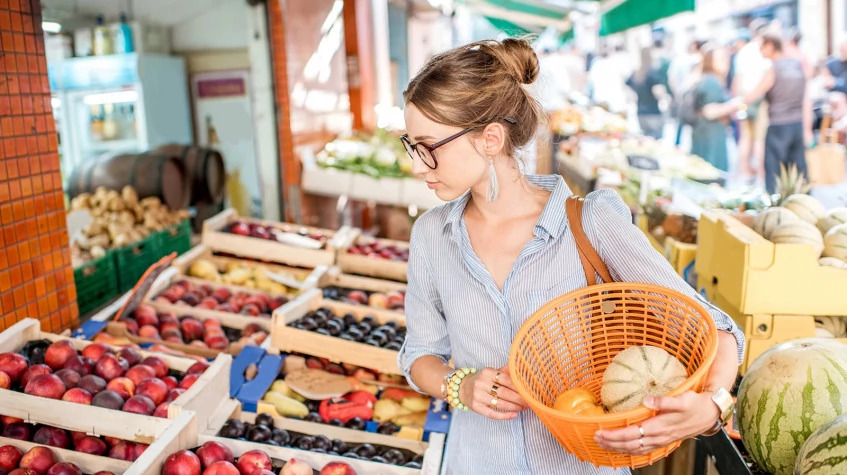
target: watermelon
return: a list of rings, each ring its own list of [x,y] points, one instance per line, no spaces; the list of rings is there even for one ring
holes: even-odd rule
[[[814,430],[843,413],[847,408],[847,346],[832,339],[808,338],[785,342],[769,349],[752,362],[739,387],[737,403],[737,412],[742,440],[750,455],[762,467],[775,475],[786,475],[792,473],[797,455],[802,445]]]
[[[770,239],[771,235],[776,228],[785,223],[800,220],[792,211],[782,207],[771,207],[761,212],[755,219],[753,225],[753,229],[759,234],[765,238]]]
[[[794,475],[820,475],[847,474],[847,415],[842,415],[823,425],[811,434],[803,445],[797,459],[794,471]]]
[[[824,238],[824,247],[823,256],[837,258],[843,260],[847,260],[847,224],[842,224],[833,227],[827,232]]]

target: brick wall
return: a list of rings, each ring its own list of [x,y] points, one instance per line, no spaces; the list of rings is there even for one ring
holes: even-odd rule
[[[51,106],[39,0],[0,0],[0,331],[27,317],[41,320],[43,330],[57,332],[76,325],[78,313],[65,216],[57,137]]]

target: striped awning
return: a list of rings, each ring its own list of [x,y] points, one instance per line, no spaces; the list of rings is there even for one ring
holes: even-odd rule
[[[604,12],[601,17],[600,35],[605,36],[624,31],[628,29],[646,24],[686,11],[693,11],[695,7],[695,0],[626,0],[622,2],[615,0],[610,0],[617,5]]]

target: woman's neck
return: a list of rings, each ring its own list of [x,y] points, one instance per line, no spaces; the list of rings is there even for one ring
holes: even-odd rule
[[[516,163],[512,158],[508,160],[498,160],[495,165],[499,185],[497,199],[490,202],[486,200],[489,183],[487,175],[483,181],[471,188],[471,198],[465,210],[476,214],[485,221],[502,221],[521,216],[543,209],[549,193],[533,185],[520,171]]]

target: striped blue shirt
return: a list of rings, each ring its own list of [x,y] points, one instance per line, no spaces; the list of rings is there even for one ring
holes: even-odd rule
[[[497,368],[506,366],[513,337],[526,319],[550,300],[586,285],[585,275],[567,221],[565,209],[566,199],[571,193],[560,175],[527,176],[532,184],[552,192],[534,228],[534,236],[522,250],[500,291],[484,265],[472,249],[463,217],[469,194],[427,212],[418,219],[412,230],[406,301],[407,337],[398,360],[413,388],[409,372],[413,363],[422,356],[433,355],[447,361],[452,358],[456,367]],[[519,417],[509,421],[495,421],[470,411],[454,411],[445,460],[447,473],[466,475],[473,474],[564,474],[569,475],[627,473],[580,462],[560,445],[531,411],[523,411]],[[583,223],[587,235],[609,268],[614,280],[652,283],[668,287],[703,301],[675,272],[667,261],[653,249],[641,231],[632,224],[630,210],[613,190],[600,190],[590,194],[586,200]],[[731,332],[737,338],[739,362],[744,354],[744,335],[731,318],[713,306],[706,304],[719,329]]]

